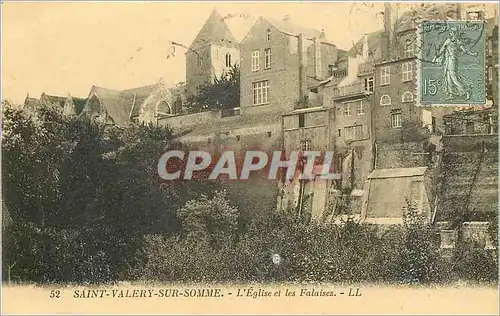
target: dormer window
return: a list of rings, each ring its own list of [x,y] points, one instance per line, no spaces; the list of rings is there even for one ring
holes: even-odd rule
[[[229,53],[228,52],[225,56],[225,63],[226,67],[230,67],[232,66],[231,59],[231,54]]]
[[[271,38],[271,29],[267,29],[266,32],[266,41],[269,42],[270,42]]]

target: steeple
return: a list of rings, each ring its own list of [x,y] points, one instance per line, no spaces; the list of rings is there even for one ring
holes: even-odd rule
[[[202,47],[213,44],[221,46],[230,48],[234,48],[238,47],[238,43],[231,31],[229,29],[224,19],[218,11],[214,9],[207,20],[190,47],[190,49],[194,49]]]

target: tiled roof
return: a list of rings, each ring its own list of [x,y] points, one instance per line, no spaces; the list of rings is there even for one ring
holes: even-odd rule
[[[238,42],[228,27],[222,16],[220,15],[218,11],[214,10],[209,17],[193,42],[190,47],[190,49],[196,49],[203,46],[210,44],[214,44],[226,47],[238,48]]]

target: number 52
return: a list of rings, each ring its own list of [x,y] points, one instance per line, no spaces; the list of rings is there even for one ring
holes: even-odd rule
[[[50,295],[49,297],[52,298],[60,298],[60,290],[51,290]]]

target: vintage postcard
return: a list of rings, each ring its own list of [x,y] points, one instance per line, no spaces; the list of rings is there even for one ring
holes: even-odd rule
[[[214,2],[6,2],[2,2],[2,113],[1,184],[2,314],[383,314],[498,314],[498,3],[492,2]]]

